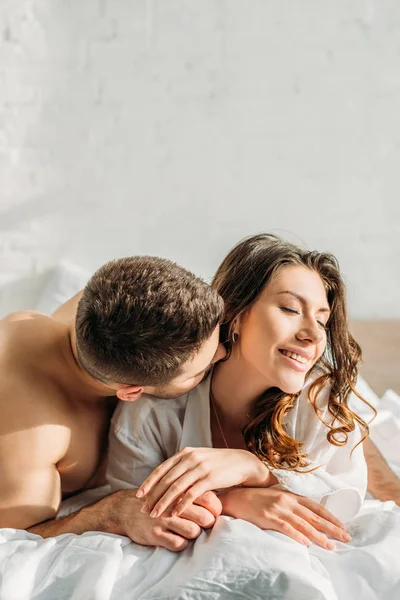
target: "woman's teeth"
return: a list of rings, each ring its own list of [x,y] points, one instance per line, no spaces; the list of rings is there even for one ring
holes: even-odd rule
[[[282,353],[287,356],[303,364],[307,363],[308,361],[308,359],[299,355],[295,353],[290,352],[285,350],[281,350]]]

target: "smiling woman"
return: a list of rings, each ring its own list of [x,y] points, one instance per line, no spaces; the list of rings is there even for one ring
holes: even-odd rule
[[[332,550],[332,545],[324,533],[346,542],[349,538],[331,512],[320,513],[322,503],[339,518],[346,521],[358,513],[366,490],[366,469],[361,442],[369,427],[349,406],[349,397],[355,389],[360,349],[348,331],[344,286],[336,260],[332,255],[305,250],[266,234],[245,239],[231,251],[219,267],[212,284],[225,301],[225,313],[221,329],[222,359],[216,365],[211,376],[200,383],[195,390],[174,400],[157,400],[145,395],[137,405],[120,407],[113,420],[109,477],[113,487],[140,486],[136,496],[144,500],[143,511],[158,519],[172,510],[172,516],[182,515],[204,492],[241,485],[241,489],[225,492],[222,497],[224,513],[245,519],[264,528],[275,529],[309,546],[310,540]],[[263,507],[277,492],[272,486],[276,484],[298,496],[291,496],[294,506],[292,512],[276,510],[272,519],[266,517]],[[315,503],[304,505],[300,495]],[[144,460],[143,447],[152,454]]]
[[[270,280],[251,307],[235,319],[234,331],[240,340],[240,369],[246,366],[252,370],[251,376],[254,382],[259,381],[261,395],[268,388],[276,387],[287,393],[297,393],[304,385],[304,376],[322,355],[326,347],[326,324],[329,314],[325,288],[317,272],[301,266],[285,266]]]
[[[336,259],[330,254],[305,250],[266,233],[246,239],[237,245],[227,256],[216,273],[213,284],[225,301],[225,316],[221,331],[230,360],[223,369],[216,371],[213,383],[213,392],[222,412],[227,414],[233,410],[229,405],[243,406],[240,419],[247,448],[266,461],[271,467],[293,469],[306,466],[309,460],[302,450],[300,441],[289,437],[285,431],[283,425],[304,386],[306,376],[314,380],[309,390],[309,400],[318,415],[317,395],[326,385],[329,390],[327,434],[328,442],[342,446],[358,424],[366,435],[368,428],[366,423],[348,407],[348,395],[355,390],[358,363],[361,355],[360,348],[348,331],[345,289]],[[233,343],[234,337],[240,343]]]

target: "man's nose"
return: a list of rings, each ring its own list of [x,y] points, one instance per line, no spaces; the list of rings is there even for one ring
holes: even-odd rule
[[[225,348],[223,344],[220,343],[218,346],[217,351],[212,362],[212,364],[214,364],[225,357],[227,353]]]

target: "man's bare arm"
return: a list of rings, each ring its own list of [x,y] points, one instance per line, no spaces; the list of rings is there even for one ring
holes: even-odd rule
[[[386,461],[373,442],[368,437],[363,444],[365,457],[368,470],[368,489],[374,497],[382,501],[393,500],[400,506],[400,480],[390,468]]]
[[[28,428],[18,427],[18,422],[9,423],[9,431],[4,431],[0,438],[0,527],[5,528],[27,529],[44,537],[49,537],[63,533],[74,533],[79,534],[89,530],[108,531],[115,511],[115,500],[111,497],[107,502],[99,503],[98,507],[91,507],[64,519],[55,520],[61,501],[61,478],[56,466],[62,451],[68,440],[68,429],[60,427],[57,431],[58,436],[56,444],[53,429],[43,425]],[[67,439],[62,439],[63,434]]]
[[[55,517],[61,501],[61,485],[60,476],[55,466],[56,455],[48,449],[50,457],[46,457],[46,442],[51,449],[50,439],[46,440],[47,426],[26,428],[26,424],[22,420],[22,425],[8,418],[6,422],[9,431],[4,431],[0,437],[0,527],[5,528],[25,529],[35,524]],[[60,428],[59,437],[63,435],[62,428]]]
[[[71,533],[79,535],[88,531],[95,531],[109,533],[115,533],[132,537],[133,533],[135,517],[140,511],[142,504],[135,496],[136,490],[125,491],[117,492],[89,506],[83,508],[79,511],[75,513],[65,517],[57,519],[50,519],[38,524],[33,525],[27,529],[29,532],[37,534],[45,538],[53,537],[67,533]],[[123,521],[127,511],[131,511],[131,528],[126,528]]]
[[[217,497],[211,493],[198,499],[198,504],[193,506],[178,518],[169,516],[165,518],[153,519],[140,511],[144,503],[136,497],[136,489],[118,491],[94,504],[84,508],[75,514],[56,520],[52,519],[29,528],[30,532],[40,535],[45,538],[52,537],[66,533],[82,534],[87,531],[97,531],[128,536],[136,543],[143,545],[164,547],[172,551],[180,551],[187,547],[189,540],[197,538],[203,528],[211,527],[216,522],[211,510],[219,514],[222,507]]]

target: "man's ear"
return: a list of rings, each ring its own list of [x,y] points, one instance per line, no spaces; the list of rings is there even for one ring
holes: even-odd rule
[[[132,385],[134,386],[124,386],[117,390],[116,395],[119,400],[130,402],[135,401],[139,399],[144,390],[143,386],[138,386]]]

